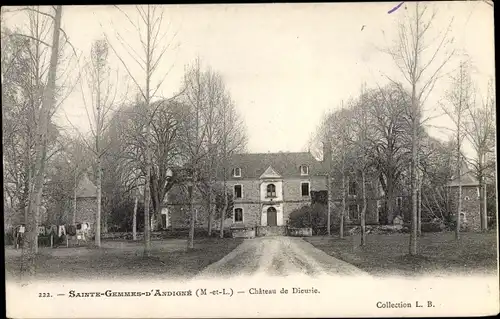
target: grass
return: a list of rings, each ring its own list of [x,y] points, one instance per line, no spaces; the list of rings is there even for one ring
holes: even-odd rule
[[[103,241],[101,249],[86,247],[63,247],[54,249],[48,248],[42,248],[36,259],[36,278],[55,279],[103,279],[107,280],[126,277],[131,278],[147,278],[168,279],[189,278],[197,274],[210,264],[217,261],[234,249],[241,243],[242,239],[223,238],[205,238],[195,240],[195,248],[191,250],[186,250],[186,240],[180,239],[171,239],[152,242],[152,255],[146,258],[143,254],[143,243],[130,241]],[[10,247],[6,247],[6,277],[19,279],[22,273],[23,257],[21,250],[16,251]]]
[[[497,272],[497,243],[496,232],[480,233],[462,233],[459,241],[455,241],[453,232],[442,232],[438,233],[423,233],[418,240],[418,256],[412,256],[408,254],[409,242],[409,234],[387,234],[382,235],[374,234],[367,235],[367,242],[365,247],[360,247],[360,235],[341,238],[336,237],[309,237],[304,239],[317,248],[332,256],[352,264],[376,276],[405,276],[420,275],[432,273],[436,275],[462,274],[491,274]]]

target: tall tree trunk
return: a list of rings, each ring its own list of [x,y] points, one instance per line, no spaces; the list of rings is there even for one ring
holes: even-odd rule
[[[394,200],[395,202],[394,193],[394,182],[392,177],[388,173],[387,184],[387,192],[386,196],[387,204],[387,221],[388,225],[393,223],[394,215]]]
[[[361,173],[362,177],[362,190],[363,202],[363,206],[361,214],[361,246],[365,246],[366,244],[366,212],[367,208],[366,189],[366,184],[365,169],[364,167]]]
[[[362,167],[361,171],[362,187],[363,206],[361,214],[361,246],[366,246],[366,212],[367,208],[366,189],[366,171],[367,167],[366,162],[366,141],[367,127],[368,127],[365,110],[364,99],[364,88],[365,84],[363,83],[361,94],[361,100],[362,122],[362,126],[363,126],[361,134],[362,142],[361,140],[362,156]]]
[[[327,177],[327,233],[329,237],[331,234],[331,203],[332,199],[331,190],[330,169],[330,167],[329,170]]]
[[[155,231],[161,229],[162,222],[161,213],[161,207],[160,194],[163,190],[160,190],[158,175],[157,177],[156,172],[152,172],[151,176],[151,180],[150,184],[151,188],[151,202],[153,206],[153,221],[152,223],[153,227],[152,231]]]
[[[220,229],[220,238],[224,238],[224,222],[228,205],[228,194],[226,188],[226,184],[224,180],[224,203],[223,208],[221,212]]]
[[[481,154],[477,157],[479,158],[478,169],[479,175],[478,173],[479,191],[480,211],[481,225],[481,229],[482,231],[486,231],[488,229],[487,220],[486,189],[486,185],[484,175],[484,165],[483,167],[484,156],[485,155]]]
[[[97,70],[96,111],[97,114],[96,119],[96,128],[95,141],[97,172],[96,184],[97,190],[97,205],[95,233],[95,247],[101,247],[101,213],[102,191],[102,181],[101,158],[101,153],[100,144],[102,121],[102,113],[103,111],[101,107],[101,75],[101,67],[97,67],[96,72]]]
[[[455,235],[455,239],[458,240],[460,239],[460,232],[461,222],[460,220],[462,208],[462,195],[461,174],[461,170],[460,155],[457,156],[458,162],[457,166],[458,186],[458,192],[457,205],[456,224]],[[458,145],[457,151],[459,155],[460,153],[460,147]]]
[[[44,92],[42,106],[39,115],[39,120],[38,135],[35,154],[36,158],[34,176],[34,184],[29,196],[28,212],[28,216],[30,220],[26,225],[26,241],[28,253],[27,257],[28,261],[28,270],[30,274],[34,274],[35,269],[34,265],[38,242],[38,234],[36,216],[38,196],[37,195],[42,190],[44,182],[44,174],[46,158],[46,154],[48,127],[50,118],[50,110],[55,106],[56,77],[59,53],[59,40],[62,11],[62,6],[58,5],[55,9],[55,16],[54,21],[51,54],[48,75],[48,80]]]
[[[190,222],[190,226],[187,249],[193,249],[194,247],[194,239],[195,223],[195,219],[194,202],[193,204],[194,198],[193,193],[195,185],[196,185],[195,176],[193,176],[193,184],[188,186],[189,198],[189,208],[191,215]],[[196,173],[192,174],[195,175]]]
[[[412,90],[412,99],[411,97],[412,104],[412,127],[411,150],[412,157],[411,162],[410,172],[411,186],[411,203],[412,207],[411,216],[411,225],[410,240],[409,255],[417,255],[417,225],[418,221],[417,216],[417,183],[416,172],[418,157],[418,148],[417,144],[418,134],[418,129],[419,121],[417,117],[418,112],[418,108],[416,96],[416,81],[413,81]]]
[[[150,126],[151,125],[147,124],[146,131],[146,141],[145,145],[146,151],[146,172],[144,192],[144,251],[144,255],[148,257],[151,255],[151,240],[150,229],[151,225],[150,214],[150,185],[151,163],[151,158],[149,140],[150,130]]]
[[[162,225],[161,210],[161,204],[160,199],[158,195],[158,188],[156,194],[154,194],[154,201],[153,201],[155,204],[154,212],[155,220],[155,230],[160,230]]]
[[[344,223],[346,207],[346,190],[345,171],[345,164],[343,159],[342,164],[342,207],[340,217],[340,238],[343,239],[344,237]]]
[[[418,187],[417,206],[417,235],[420,236],[421,234],[421,221],[422,215],[421,217],[422,209],[422,178],[421,174],[419,174],[418,183],[419,187]]]
[[[137,218],[138,200],[138,191],[136,190],[134,205],[133,213],[132,230],[133,239],[134,241],[137,240]]]
[[[461,142],[460,138],[461,130],[461,125],[462,99],[460,98],[459,105],[458,117],[457,124],[457,166],[456,170],[458,181],[458,196],[457,215],[456,224],[455,239],[458,240],[460,239],[460,234],[461,220],[460,220],[462,208],[462,194],[461,171]],[[460,96],[462,95],[460,92]]]
[[[101,213],[102,191],[102,178],[101,159],[99,155],[97,158],[97,182],[96,180],[97,186],[97,206],[96,219],[95,240],[95,246],[97,247],[101,247]]]
[[[481,188],[480,193],[483,196],[480,199],[481,218],[483,227],[482,230],[487,232],[488,228],[487,208],[487,186],[484,180]]]
[[[213,213],[212,209],[213,205],[212,202],[213,198],[212,189],[212,185],[211,181],[209,182],[208,197],[207,213],[208,215],[208,224],[207,228],[208,236],[210,237],[212,233],[212,225]]]
[[[151,55],[152,50],[151,45],[151,31],[150,8],[148,4],[147,9],[147,25],[146,46],[147,50],[146,55],[146,79],[145,102],[145,119],[146,129],[145,146],[146,168],[144,195],[144,255],[148,257],[151,255],[151,237],[150,230],[151,226],[150,213],[150,200],[151,164],[152,160],[151,156],[150,143],[151,126],[150,121],[151,121],[149,112],[151,100],[150,93],[152,58]]]
[[[31,191],[32,185],[31,180],[32,182],[32,170],[33,172],[31,165],[31,149],[28,147],[29,148],[25,151],[28,153],[27,156],[26,172],[25,176],[24,185],[24,192],[22,197],[22,201],[19,203],[20,209],[20,211],[24,212],[24,222],[26,226],[27,224],[29,219],[28,214],[29,199],[29,195]]]
[[[417,1],[415,8],[416,19],[415,28],[415,33],[416,35],[412,55],[414,59],[410,72],[412,90],[411,97],[411,127],[412,131],[411,138],[411,163],[410,167],[411,197],[411,227],[409,247],[409,255],[417,255],[418,236],[417,231],[417,181],[416,174],[418,159],[418,132],[420,125],[420,112],[419,107],[420,100],[417,100],[417,85],[420,81],[417,77],[417,71],[420,61],[420,47],[419,43],[421,35],[420,34],[420,26],[419,5]]]
[[[77,206],[77,190],[78,186],[77,173],[77,169],[75,166],[74,181],[73,200],[73,210],[72,223],[73,225],[76,224]]]
[[[40,209],[42,200],[43,190],[43,186],[42,189],[41,187],[36,195],[35,215],[34,217],[36,228],[36,239],[35,252],[38,253],[38,227],[40,224]]]

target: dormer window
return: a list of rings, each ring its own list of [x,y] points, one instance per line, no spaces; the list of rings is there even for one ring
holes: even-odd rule
[[[234,168],[233,171],[233,177],[241,177],[241,168]]]
[[[309,173],[308,166],[306,165],[301,165],[300,168],[300,174],[304,176],[304,175],[308,175]]]
[[[276,197],[276,188],[274,184],[271,184],[267,185],[267,195],[268,199],[269,197],[273,198],[271,197]]]

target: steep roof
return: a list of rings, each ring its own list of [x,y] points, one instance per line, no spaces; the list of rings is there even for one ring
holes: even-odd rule
[[[261,179],[264,178],[279,178],[281,177],[270,165],[260,177]]]
[[[461,186],[479,186],[479,183],[477,179],[471,171],[466,171],[461,175],[460,182]],[[453,177],[447,184],[448,187],[459,187],[458,178]]]
[[[232,170],[235,168],[241,168],[241,179],[259,179],[262,174],[270,167],[283,178],[300,177],[300,165],[307,165],[309,168],[309,176],[320,175],[325,175],[327,170],[323,162],[319,161],[308,152],[280,152],[278,153],[272,153],[234,154],[229,160],[229,170],[227,173],[227,179],[233,179],[232,174]]]
[[[84,174],[82,178],[80,180],[78,185],[76,194],[77,198],[93,197],[97,197],[97,189],[95,185],[91,182],[86,174]]]

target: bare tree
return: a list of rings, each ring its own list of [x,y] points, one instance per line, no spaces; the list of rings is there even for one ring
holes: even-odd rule
[[[49,160],[63,148],[56,139],[59,134],[59,129],[51,120],[54,114],[72,89],[68,80],[70,67],[63,69],[65,62],[69,61],[70,57],[65,55],[64,48],[66,44],[70,44],[65,33],[61,28],[62,6],[53,6],[44,11],[38,7],[24,7],[12,10],[2,10],[2,15],[11,12],[21,11],[26,12],[28,21],[26,30],[21,29],[11,32],[7,29],[2,29],[2,56],[4,51],[5,39],[14,40],[16,52],[12,55],[8,54],[2,57],[2,66],[7,66],[6,70],[2,69],[2,97],[6,97],[13,104],[23,108],[24,118],[18,118],[13,132],[22,142],[14,147],[23,147],[22,156],[17,157],[24,159],[23,186],[22,198],[18,203],[20,210],[24,211],[24,220],[27,225],[25,246],[27,246],[29,271],[34,272],[34,256],[38,250],[38,235],[37,228],[39,221],[39,213],[42,203],[43,189],[46,182],[46,172]],[[14,95],[6,94],[5,90],[13,89]],[[52,44],[48,39],[52,30]],[[60,35],[65,37],[65,41],[60,41]],[[18,82],[12,81],[14,77],[18,78]]]
[[[318,144],[327,143],[332,149],[331,168],[329,172],[331,184],[340,179],[342,182],[340,187],[331,185],[329,189],[332,193],[329,199],[334,200],[333,195],[333,190],[337,188],[341,188],[341,196],[342,206],[339,218],[340,231],[339,235],[342,239],[344,235],[345,214],[346,210],[347,185],[347,178],[346,176],[352,165],[348,161],[348,153],[352,150],[348,149],[353,146],[353,142],[354,138],[351,133],[353,132],[353,121],[350,120],[353,116],[353,112],[351,108],[344,108],[344,102],[342,101],[340,109],[324,115],[325,116],[313,139],[313,143]],[[323,154],[323,158],[326,159],[327,154]],[[341,156],[333,156],[338,153]]]
[[[347,139],[350,133],[350,125],[348,125],[346,131],[341,130],[341,160],[342,188],[341,186],[342,192],[342,207],[340,216],[340,220],[339,235],[342,240],[344,237],[344,228],[346,209],[346,198],[347,194],[346,189],[347,189],[346,184],[346,157]],[[344,111],[344,104],[342,100],[342,111]],[[350,121],[346,121],[347,124]]]
[[[493,85],[491,81],[488,87],[488,91],[486,96],[481,103],[469,108],[464,120],[464,126],[465,136],[471,144],[476,154],[476,156],[469,162],[475,170],[480,186],[480,196],[481,230],[487,230],[487,207],[486,203],[487,197],[486,190],[488,171],[494,171],[494,167],[487,160],[488,155],[494,152],[495,146],[495,139],[496,125],[495,121],[496,99]]]
[[[164,12],[156,6],[148,5],[143,6],[135,6],[135,12],[140,18],[138,23],[134,22],[127,12],[118,7],[130,24],[135,30],[138,36],[140,45],[144,54],[139,54],[134,48],[134,44],[128,43],[120,33],[116,32],[116,38],[134,61],[139,68],[144,72],[142,76],[133,74],[127,63],[117,51],[114,46],[110,44],[110,47],[121,62],[140,94],[143,105],[142,121],[144,125],[144,141],[143,145],[145,158],[145,169],[144,208],[144,241],[145,245],[144,252],[144,256],[150,256],[151,252],[151,240],[150,235],[151,229],[150,208],[151,156],[151,122],[156,110],[152,108],[152,101],[168,74],[168,72],[159,79],[155,87],[153,82],[159,70],[160,63],[165,53],[169,48],[172,42],[166,39],[168,32],[163,31]],[[155,106],[160,107],[161,103]]]
[[[327,201],[327,235],[330,236],[331,234],[331,218],[332,202],[333,198],[332,193],[332,178],[334,174],[332,164],[333,157],[331,151],[334,144],[333,139],[337,132],[334,132],[334,126],[331,120],[330,116],[325,116],[319,128],[317,133],[319,136],[317,137],[323,147],[323,161],[326,165],[325,169],[327,170],[326,175]],[[313,138],[310,138],[309,145],[313,144]]]
[[[188,105],[191,109],[192,115],[194,122],[187,131],[186,142],[188,153],[188,163],[191,175],[188,187],[189,201],[189,209],[191,213],[190,226],[187,248],[194,249],[195,213],[194,206],[194,196],[193,192],[197,186],[200,161],[204,156],[203,143],[206,134],[205,125],[202,113],[206,107],[206,74],[202,71],[199,58],[198,58],[190,69],[186,72],[185,79],[185,84],[186,90],[184,95]]]
[[[363,84],[361,90],[360,99],[359,103],[356,108],[359,123],[358,126],[358,138],[357,142],[360,153],[361,159],[361,164],[359,168],[361,173],[361,177],[362,199],[363,205],[360,218],[361,236],[361,241],[360,245],[365,247],[366,243],[366,215],[367,205],[366,182],[367,159],[367,152],[368,118],[366,110],[365,94],[365,84]]]
[[[455,177],[458,182],[458,198],[454,199],[457,201],[456,224],[455,237],[458,241],[460,237],[460,219],[462,211],[462,191],[461,178],[463,173],[462,168],[464,161],[462,153],[462,146],[465,135],[463,129],[465,116],[475,103],[475,91],[470,74],[470,66],[468,62],[462,61],[456,75],[451,77],[452,85],[451,89],[447,92],[446,97],[448,104],[443,106],[443,108],[455,125],[456,149],[456,168]]]
[[[59,55],[59,43],[60,29],[62,14],[62,6],[58,6],[54,8],[55,13],[53,31],[53,39],[51,47],[50,63],[49,67],[47,83],[43,93],[42,103],[38,119],[39,126],[38,127],[35,152],[35,162],[33,188],[29,195],[28,209],[28,213],[31,218],[31,222],[27,224],[27,231],[28,237],[26,241],[29,249],[28,260],[30,271],[34,271],[34,256],[37,251],[38,244],[37,219],[37,214],[41,199],[42,190],[44,182],[45,167],[47,155],[47,139],[50,115],[54,108],[56,103],[56,79]]]
[[[224,133],[219,116],[220,109],[223,105],[226,93],[224,83],[220,74],[209,69],[205,72],[206,100],[206,106],[203,112],[204,124],[206,132],[205,152],[206,156],[200,168],[204,172],[201,172],[202,183],[206,186],[206,191],[203,191],[203,187],[199,189],[204,193],[207,200],[208,228],[208,234],[211,236],[213,220],[215,212],[215,197],[214,191],[215,183],[217,179],[220,166],[218,159],[219,152],[218,147],[221,143],[222,134]]]
[[[224,204],[220,216],[220,233],[219,233],[221,240],[224,236],[224,225],[225,215],[227,210],[228,204],[228,200],[227,179],[227,175],[229,170],[228,165],[228,140],[226,132],[227,132],[229,126],[228,115],[226,111],[228,107],[227,103],[224,103],[222,109],[223,133],[222,151],[223,165],[222,173],[223,175],[223,190]]]
[[[404,170],[406,169],[408,161],[409,138],[408,134],[409,128],[406,113],[409,103],[409,97],[406,91],[402,91],[398,86],[392,85],[385,87],[379,88],[370,92],[366,97],[368,112],[372,129],[372,133],[367,139],[373,163],[379,172],[379,181],[384,192],[387,206],[387,223],[392,223],[394,216],[394,212],[395,192],[399,185],[399,181]]]
[[[416,1],[414,5],[414,10],[408,9],[409,14],[399,23],[398,36],[393,46],[386,51],[392,58],[410,88],[411,96],[411,106],[408,113],[411,130],[411,152],[412,156],[410,169],[412,214],[409,250],[410,255],[417,255],[417,225],[418,221],[417,202],[417,194],[418,186],[416,177],[418,157],[418,142],[419,131],[422,124],[422,106],[432,91],[437,81],[443,74],[443,68],[454,54],[454,50],[444,52],[453,40],[449,37],[450,25],[438,38],[432,37],[433,39],[429,41],[431,29],[436,19],[436,11],[432,12],[430,16],[426,16],[430,8]],[[395,85],[401,85],[396,81],[390,79]]]
[[[84,79],[88,88],[88,97],[85,96],[84,90],[82,84],[82,98],[90,126],[92,138],[92,142],[87,144],[88,148],[93,154],[95,159],[96,169],[97,205],[95,223],[95,245],[100,248],[101,242],[101,225],[104,224],[105,232],[107,231],[107,221],[106,217],[103,224],[101,220],[102,204],[102,159],[106,152],[107,148],[104,144],[103,135],[109,125],[109,115],[115,103],[115,99],[117,94],[117,85],[113,81],[110,67],[108,65],[108,43],[103,38],[92,42],[90,53],[90,60],[84,69]],[[90,102],[87,102],[87,97]]]
[[[213,187],[221,165],[216,161],[219,156],[223,158],[244,147],[245,135],[221,75],[209,68],[203,68],[199,57],[186,72],[185,81],[185,92],[182,96],[191,113],[190,117],[192,120],[186,132],[185,141],[187,153],[187,162],[191,171],[193,187],[193,191],[198,191],[207,198],[207,210],[209,222],[209,229],[211,233],[211,225],[214,212],[213,197]],[[193,205],[194,195],[191,191],[189,200],[191,213],[190,235],[187,248],[193,248],[194,237],[195,215]]]

